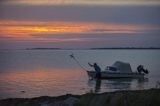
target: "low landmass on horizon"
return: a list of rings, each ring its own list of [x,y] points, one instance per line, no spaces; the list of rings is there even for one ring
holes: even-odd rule
[[[146,49],[160,49],[160,47],[114,47],[112,48],[84,48],[86,49],[78,48],[26,48],[26,50],[100,50],[113,49],[143,49],[141,50]]]

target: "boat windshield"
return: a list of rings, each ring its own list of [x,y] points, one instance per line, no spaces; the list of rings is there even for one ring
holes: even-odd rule
[[[107,65],[107,70],[113,71],[117,71],[117,68],[116,67],[108,66]]]

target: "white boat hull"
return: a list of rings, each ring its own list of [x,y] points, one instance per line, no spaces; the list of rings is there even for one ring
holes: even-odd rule
[[[129,73],[115,73],[103,71],[101,73],[101,78],[104,79],[117,78],[143,78],[145,74],[135,72]],[[87,71],[88,76],[92,78],[95,78],[96,74],[95,71]]]

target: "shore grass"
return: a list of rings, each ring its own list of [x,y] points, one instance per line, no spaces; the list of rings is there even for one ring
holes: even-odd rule
[[[45,96],[34,98],[12,98],[0,100],[0,106],[160,106],[160,89],[151,89],[147,90],[137,90],[121,91],[101,93],[102,94],[89,93],[81,95],[75,95],[69,94],[56,97],[51,97]]]

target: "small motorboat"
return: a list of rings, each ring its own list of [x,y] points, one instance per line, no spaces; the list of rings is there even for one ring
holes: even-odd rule
[[[116,78],[143,78],[147,73],[148,75],[148,70],[144,70],[142,67],[142,70],[138,70],[137,72],[133,72],[129,63],[121,62],[122,61],[117,61],[111,66],[107,66],[105,70],[101,71],[101,79],[105,79]],[[88,76],[91,78],[95,78],[96,74],[96,72],[92,70],[91,71],[87,71]]]

